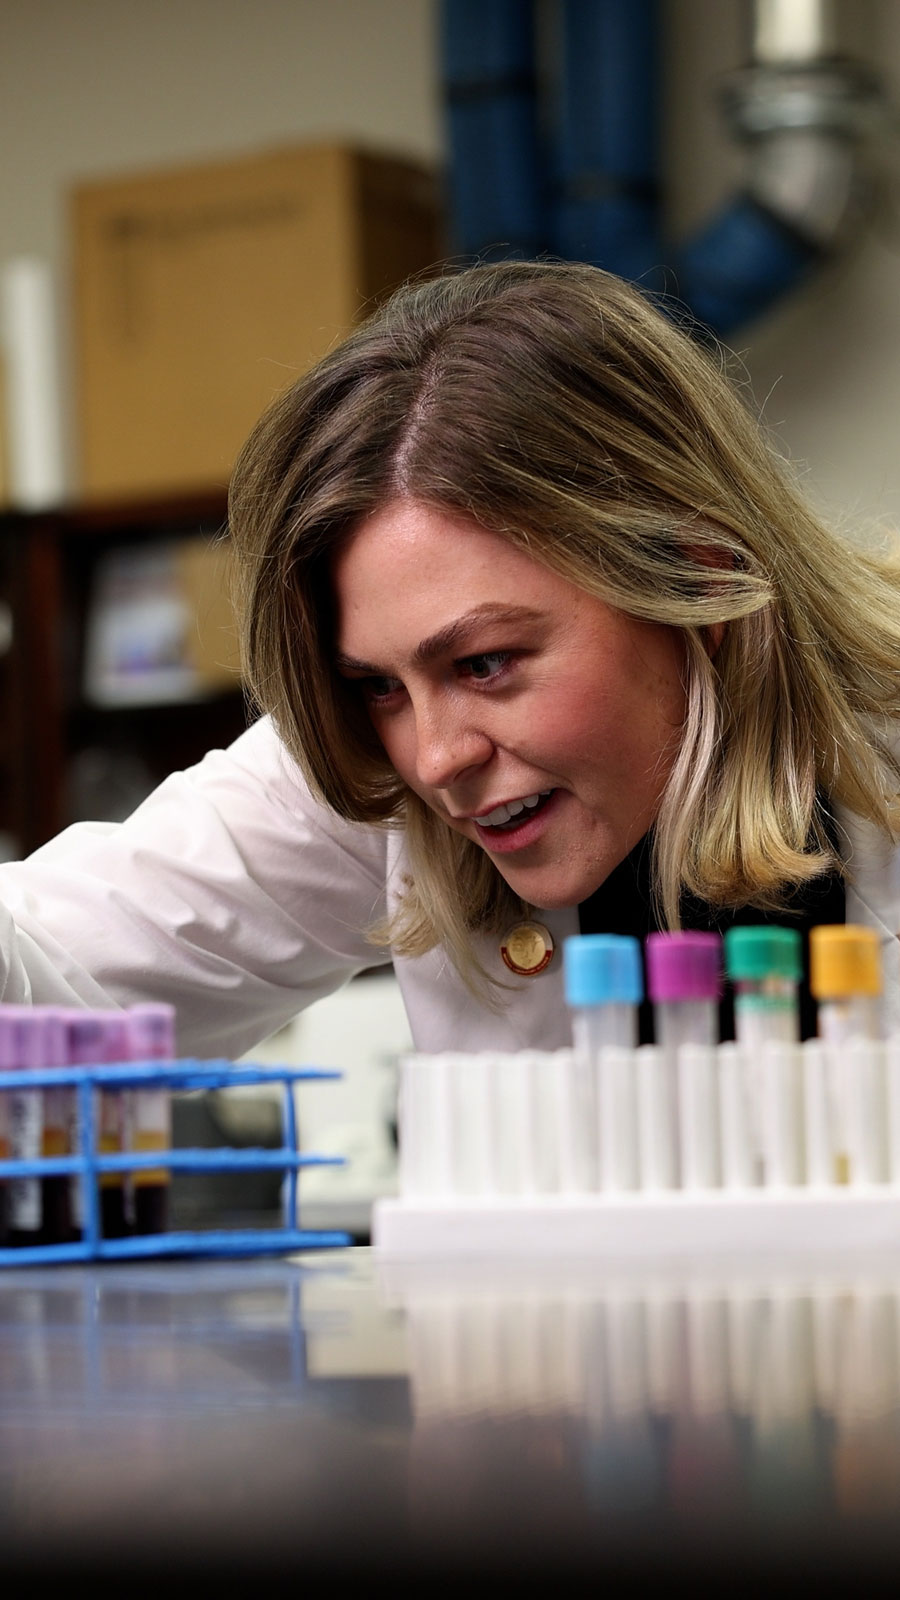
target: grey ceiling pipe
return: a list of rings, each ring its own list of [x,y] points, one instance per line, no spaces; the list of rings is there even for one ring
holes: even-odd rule
[[[866,141],[887,125],[887,102],[875,72],[836,53],[834,0],[757,0],[747,9],[753,37],[750,64],[726,77],[722,90],[723,108],[732,133],[744,146],[746,157],[741,187],[712,220],[675,252],[670,281],[673,297],[688,307],[698,326],[721,336],[743,325],[800,284],[858,228],[867,193]]]
[[[756,202],[821,250],[840,243],[867,190],[860,147],[884,122],[884,95],[876,75],[862,64],[837,55],[834,0],[755,0],[753,7],[753,57],[750,65],[726,78],[722,93],[725,116],[734,135],[746,147],[747,165],[743,188]]]

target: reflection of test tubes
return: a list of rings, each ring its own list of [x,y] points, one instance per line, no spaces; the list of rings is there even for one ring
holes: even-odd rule
[[[798,931],[782,927],[766,925],[728,928],[724,937],[726,975],[734,985],[735,1038],[741,1053],[747,1104],[747,1117],[757,1181],[762,1181],[764,1162],[762,1120],[764,1048],[768,1042],[793,1043],[799,1042],[799,1016],[798,985],[802,975],[802,941]]]
[[[599,1187],[608,1190],[635,1186],[637,1167],[636,1103],[634,1074],[621,1052],[634,1050],[638,1042],[638,1005],[644,995],[640,942],[626,935],[591,934],[571,937],[564,941],[565,994],[571,1013],[574,1050],[573,1066],[574,1082],[569,1104],[576,1187],[596,1188],[599,1167]],[[617,1057],[604,1064],[604,1051],[617,1051]]]
[[[885,1111],[875,1103],[877,1096],[872,1072],[862,1067],[863,1080],[851,1081],[850,1073],[860,1069],[851,1062],[847,1047],[852,1039],[878,1040],[882,1034],[881,998],[882,986],[880,942],[875,930],[856,925],[821,925],[810,930],[810,989],[818,1004],[818,1034],[825,1046],[828,1083],[830,1138],[834,1182],[844,1185],[860,1175],[852,1173],[851,1148],[861,1154],[861,1143],[877,1142]]]

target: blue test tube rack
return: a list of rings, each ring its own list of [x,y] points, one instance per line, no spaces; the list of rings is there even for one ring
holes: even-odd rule
[[[295,1082],[338,1080],[340,1072],[312,1067],[240,1065],[224,1060],[182,1059],[170,1062],[145,1061],[62,1068],[47,1068],[0,1072],[0,1094],[62,1087],[77,1091],[79,1107],[80,1150],[67,1156],[0,1160],[0,1181],[67,1175],[83,1179],[83,1237],[76,1242],[0,1248],[0,1266],[187,1256],[230,1257],[345,1247],[353,1242],[346,1232],[301,1228],[298,1224],[298,1172],[305,1167],[343,1164],[343,1157],[299,1152],[293,1090]],[[94,1108],[97,1091],[167,1088],[174,1092],[216,1089],[273,1083],[283,1085],[282,1145],[278,1148],[168,1149],[102,1154],[98,1151]],[[106,1173],[133,1173],[145,1169],[175,1172],[283,1170],[287,1177],[283,1225],[271,1228],[222,1230],[179,1230],[106,1239],[100,1231],[99,1178]]]

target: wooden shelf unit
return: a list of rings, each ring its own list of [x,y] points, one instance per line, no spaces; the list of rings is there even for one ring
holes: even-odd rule
[[[246,705],[240,688],[199,700],[105,709],[86,700],[83,684],[85,629],[93,575],[100,555],[119,546],[221,533],[226,523],[225,491],[176,497],[80,506],[32,513],[9,511],[0,514],[0,649],[5,630],[3,606],[8,607],[10,641],[0,660],[0,830],[11,835],[26,855],[74,819],[69,794],[71,765],[78,752],[89,747],[129,754],[144,765],[154,781],[200,758],[207,749],[231,741],[247,723]]]

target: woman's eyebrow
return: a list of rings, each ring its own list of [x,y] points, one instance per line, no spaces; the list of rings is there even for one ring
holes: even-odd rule
[[[474,627],[488,623],[516,626],[544,621],[544,613],[531,607],[502,605],[487,602],[473,608],[434,634],[421,641],[415,648],[412,659],[416,665],[424,665],[459,647]],[[363,675],[380,675],[382,669],[374,665],[337,652],[335,656],[335,666],[338,671]]]

